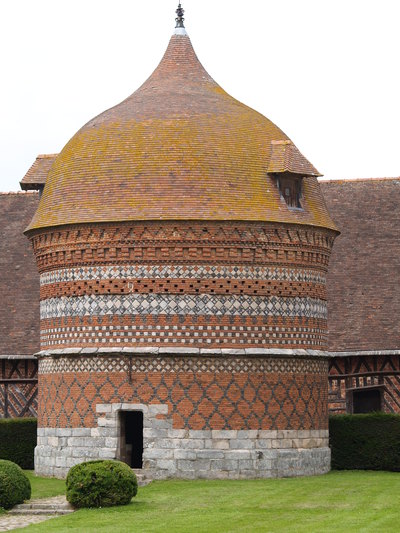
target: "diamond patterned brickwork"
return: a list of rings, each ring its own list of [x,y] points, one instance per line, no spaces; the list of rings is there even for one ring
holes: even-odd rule
[[[151,294],[119,295],[89,295],[74,297],[51,298],[40,302],[40,313],[41,319],[89,315],[94,316],[113,315],[158,315],[162,314],[173,315],[245,316],[264,316],[301,317],[326,319],[326,303],[321,300],[311,298],[299,297],[288,298],[241,295],[217,295],[201,294],[197,295],[179,294]]]
[[[97,282],[119,280],[139,280],[143,279],[154,280],[188,279],[203,280],[211,279],[224,280],[248,280],[252,281],[261,280],[267,280],[271,283],[276,282],[303,282],[320,284],[324,285],[326,281],[325,273],[321,271],[291,268],[265,267],[254,265],[188,265],[173,265],[169,264],[159,265],[119,265],[115,264],[111,266],[94,266],[53,270],[43,273],[40,277],[41,286],[58,283],[85,281]]]
[[[322,360],[258,359],[231,360],[223,358],[203,358],[195,359],[182,357],[165,359],[145,358],[133,359],[131,367],[128,359],[123,360],[103,358],[99,364],[90,359],[70,361],[65,359],[41,362],[39,380],[39,426],[44,427],[94,427],[96,423],[95,406],[100,403],[132,402],[146,404],[167,404],[174,429],[327,429],[327,362]]]

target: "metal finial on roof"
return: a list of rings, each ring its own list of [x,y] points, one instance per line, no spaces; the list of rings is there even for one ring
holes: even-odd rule
[[[180,1],[178,7],[176,11],[177,16],[176,21],[176,28],[184,28],[184,19],[183,14],[184,16],[184,10],[181,6],[181,5]]]

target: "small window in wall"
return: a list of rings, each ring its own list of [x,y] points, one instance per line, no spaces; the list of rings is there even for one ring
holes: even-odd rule
[[[353,413],[366,413],[378,411],[382,411],[382,394],[381,389],[378,388],[374,389],[354,390],[353,393]]]
[[[298,176],[290,175],[283,175],[278,177],[278,185],[281,196],[285,201],[289,208],[302,208],[301,202],[302,186],[302,178]]]

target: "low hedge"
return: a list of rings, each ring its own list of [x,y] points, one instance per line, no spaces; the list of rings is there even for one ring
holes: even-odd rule
[[[329,422],[330,442],[332,457],[332,469],[341,470],[349,470],[353,469],[370,470],[400,471],[400,415],[376,413],[368,414],[342,415],[332,415]]]
[[[34,465],[34,450],[37,440],[37,420],[34,418],[20,418],[16,419],[0,419],[0,459],[11,461],[17,464],[24,469],[33,469]]]
[[[4,509],[9,509],[18,504],[30,499],[31,495],[31,487],[29,479],[18,465],[10,461],[4,460],[0,460],[0,506]]]
[[[128,504],[137,493],[138,486],[136,476],[128,465],[119,461],[111,460],[95,460],[78,464],[71,468],[68,473],[66,480],[66,498],[74,507],[79,508],[105,507]]]

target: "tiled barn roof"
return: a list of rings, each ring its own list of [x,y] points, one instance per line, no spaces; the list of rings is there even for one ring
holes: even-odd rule
[[[28,355],[37,352],[39,348],[39,279],[30,243],[23,234],[24,229],[31,219],[38,205],[38,193],[0,193],[0,266],[1,288],[0,325],[0,355]]]
[[[329,350],[336,351],[391,350],[400,348],[400,329],[399,325],[400,309],[400,178],[388,179],[321,181],[322,191],[331,214],[341,232],[334,245],[328,276],[328,306]]]
[[[307,224],[335,228],[324,203],[316,178],[317,172],[292,144],[287,152],[295,156],[289,158],[289,170],[301,171],[310,176],[304,179],[302,209],[291,210],[280,196],[275,178],[269,175],[273,142],[290,140],[281,130],[265,117],[229,96],[209,75],[197,59],[189,38],[184,30],[173,35],[163,59],[153,74],[136,92],[121,103],[96,117],[75,134],[56,159],[49,173],[47,183],[37,212],[29,229],[76,223],[133,220],[254,220]],[[273,171],[280,172],[275,155]]]
[[[58,154],[42,154],[38,155],[36,159],[23,178],[20,182],[21,190],[37,190],[45,184],[48,174]]]

